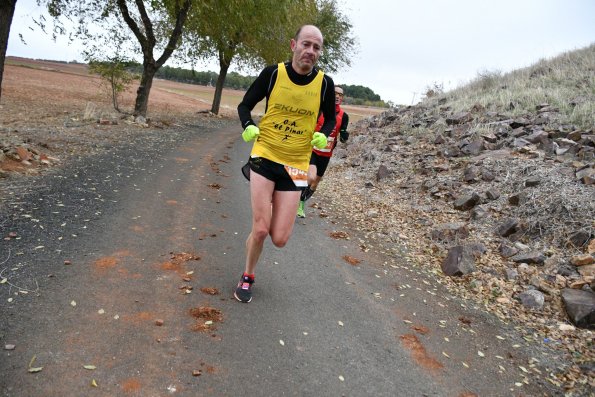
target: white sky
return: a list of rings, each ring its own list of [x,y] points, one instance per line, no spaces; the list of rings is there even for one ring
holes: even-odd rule
[[[595,0],[336,0],[353,24],[353,32],[359,42],[359,53],[353,58],[352,67],[331,75],[337,84],[355,84],[369,87],[384,99],[399,104],[410,104],[418,101],[429,86],[441,83],[446,90],[473,80],[481,71],[496,71],[505,72],[528,66],[544,58],[550,58],[564,52],[584,47],[595,42]],[[33,0],[18,0],[8,45],[7,55],[68,61],[83,60],[75,44],[69,45],[63,36],[54,42],[48,37],[30,30],[32,16],[37,16],[42,11]],[[22,33],[28,45],[21,44],[18,33]],[[210,70],[219,71],[215,66]]]

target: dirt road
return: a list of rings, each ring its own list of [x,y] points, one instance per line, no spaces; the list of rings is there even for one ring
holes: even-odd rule
[[[236,125],[222,122],[220,127],[182,126],[157,146],[123,144],[97,158],[87,159],[48,175],[29,194],[7,197],[2,207],[0,254],[0,339],[4,348],[0,362],[0,396],[230,396],[234,395],[363,396],[470,396],[551,395],[556,393],[528,375],[555,360],[554,356],[528,350],[511,328],[451,297],[430,277],[397,258],[389,258],[361,245],[355,231],[345,229],[317,208],[308,208],[308,218],[298,221],[288,247],[278,250],[268,243],[258,268],[253,303],[243,305],[233,299],[231,291],[243,268],[244,242],[250,227],[248,184],[238,172],[250,149],[239,137]]]

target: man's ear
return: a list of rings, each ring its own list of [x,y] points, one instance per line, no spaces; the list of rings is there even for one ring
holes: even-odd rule
[[[297,44],[297,43],[293,37],[290,41],[290,47],[292,51],[294,51]]]

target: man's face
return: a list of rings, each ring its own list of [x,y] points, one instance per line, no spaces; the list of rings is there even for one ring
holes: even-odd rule
[[[335,87],[335,103],[336,105],[340,105],[342,103],[344,96],[343,89],[339,88],[340,87]]]
[[[291,39],[291,49],[293,53],[292,62],[293,67],[299,74],[307,74],[311,72],[321,54],[323,42],[322,34],[318,29],[312,26],[304,26],[297,39]]]

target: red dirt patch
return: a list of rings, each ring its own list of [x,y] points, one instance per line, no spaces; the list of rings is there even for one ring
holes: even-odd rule
[[[334,239],[348,239],[349,237],[349,236],[346,232],[342,231],[333,231],[329,233],[329,236]]]
[[[155,319],[155,315],[149,312],[140,312],[132,315],[122,316],[123,320],[134,324],[139,324],[145,322],[150,322],[154,320]]]
[[[193,308],[189,311],[190,315],[198,320],[192,328],[195,331],[207,332],[216,329],[212,324],[205,324],[206,321],[211,321],[214,323],[222,321],[223,317],[222,312],[218,309],[211,307],[205,306]]]
[[[200,289],[201,291],[202,292],[209,295],[217,295],[220,293],[218,289],[213,287],[204,287]]]
[[[400,335],[401,342],[403,346],[407,348],[411,351],[413,359],[419,364],[425,368],[435,371],[443,368],[443,365],[435,359],[429,356],[425,348],[419,340],[416,335],[412,334]]]
[[[106,256],[108,257],[104,257],[97,259],[94,263],[94,267],[98,270],[102,272],[104,272],[108,270],[109,269],[114,268],[117,264],[117,260],[115,257],[111,256]]]
[[[425,335],[429,333],[429,329],[426,327],[422,325],[413,325],[411,328],[417,332],[423,335]]]
[[[131,393],[139,391],[141,389],[141,385],[140,381],[136,378],[129,378],[122,382],[122,390],[126,393]]]
[[[360,260],[355,258],[348,255],[344,255],[342,258],[348,263],[353,266],[359,265],[358,264],[362,262]]]

